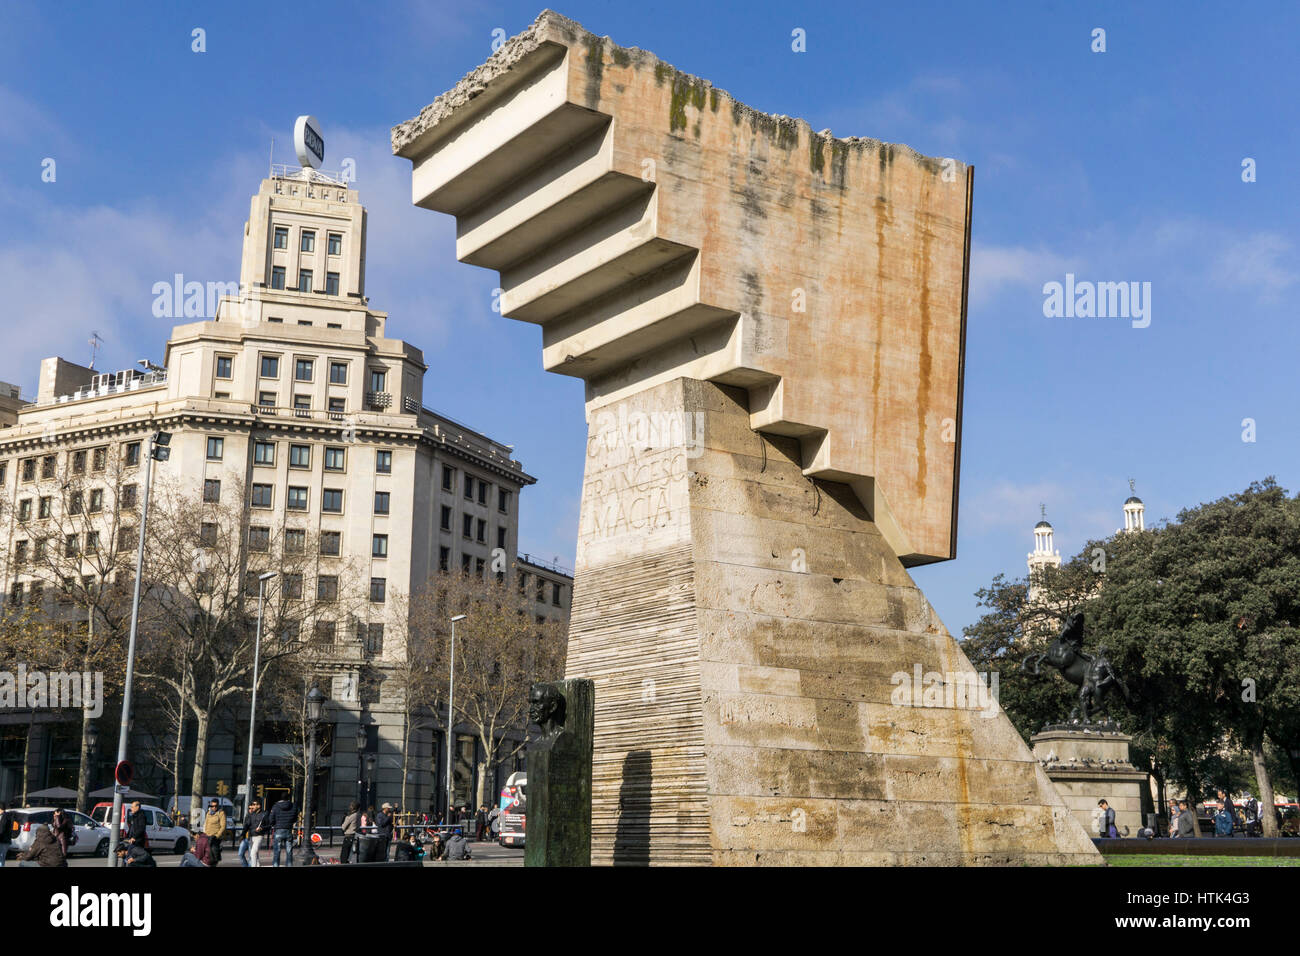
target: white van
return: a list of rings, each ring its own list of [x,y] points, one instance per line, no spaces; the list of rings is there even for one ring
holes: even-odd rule
[[[177,826],[169,814],[160,807],[142,804],[141,809],[146,821],[146,834],[150,851],[154,854],[170,851],[182,855],[190,845],[190,836],[186,830]],[[105,823],[112,810],[112,802],[101,802],[92,809],[91,817],[98,823]],[[123,813],[123,829],[125,832],[125,815],[131,805],[125,802]]]

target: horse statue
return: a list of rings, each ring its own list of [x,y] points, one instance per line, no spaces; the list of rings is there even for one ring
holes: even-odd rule
[[[1094,710],[1103,716],[1106,712],[1106,695],[1113,688],[1120,692],[1125,701],[1131,701],[1129,690],[1112,666],[1106,655],[1106,647],[1101,647],[1095,655],[1083,651],[1084,615],[1077,611],[1069,617],[1057,637],[1044,652],[1031,655],[1022,662],[1020,669],[1039,676],[1043,662],[1057,669],[1067,681],[1079,687],[1078,704],[1071,712],[1070,721],[1091,724]]]

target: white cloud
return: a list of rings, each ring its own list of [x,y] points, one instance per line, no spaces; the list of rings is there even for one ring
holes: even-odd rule
[[[972,305],[984,305],[1006,286],[1027,286],[1039,291],[1044,283],[1060,277],[1069,269],[1069,259],[1044,249],[1031,249],[1020,246],[999,246],[973,242],[971,254],[970,281],[970,297]]]

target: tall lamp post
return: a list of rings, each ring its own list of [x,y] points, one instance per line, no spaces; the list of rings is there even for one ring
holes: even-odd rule
[[[447,734],[447,801],[446,814],[444,822],[451,823],[451,815],[453,799],[453,771],[452,758],[454,734],[454,711],[453,707],[454,693],[455,641],[455,626],[457,622],[465,619],[467,615],[462,614],[450,617],[451,629],[451,647],[449,680]]]
[[[246,819],[252,796],[251,775],[254,744],[254,733],[260,659],[260,644],[263,621],[265,587],[270,580],[276,577],[278,572],[269,571],[258,576],[258,614],[256,630],[254,667],[252,677],[252,693],[249,718],[249,729],[246,762],[246,776],[244,790],[243,814]]]
[[[364,811],[364,803],[365,751],[368,741],[367,724],[363,716],[355,735],[358,765],[357,804]]]
[[[171,433],[159,430],[150,439],[145,471],[145,479],[133,592],[130,628],[123,691],[117,758],[118,768],[126,762],[132,707],[133,675],[138,626],[142,571],[149,508],[152,465],[154,461],[165,461],[169,459]],[[106,862],[109,867],[116,867],[118,862],[116,853],[122,826],[123,792],[117,780],[115,767],[114,797],[111,818],[109,854]]]
[[[95,723],[91,720],[86,727],[84,737],[86,753],[87,780],[89,781],[94,770],[99,740],[99,732]]]
[[[317,727],[321,719],[325,696],[314,683],[306,698],[308,730],[306,776],[304,786],[303,847],[302,858],[304,863],[311,863],[315,853],[311,840],[311,822],[313,811],[316,737]]]

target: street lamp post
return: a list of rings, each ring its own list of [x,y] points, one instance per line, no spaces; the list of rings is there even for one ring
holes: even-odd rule
[[[365,750],[368,740],[367,726],[363,719],[358,725],[355,738],[358,762],[357,804],[363,811],[365,806],[364,800]]]
[[[158,430],[150,439],[146,464],[142,511],[139,532],[128,646],[125,673],[117,758],[118,767],[126,761],[132,706],[133,675],[138,626],[142,570],[149,507],[152,461],[165,461],[169,458],[171,433]],[[116,867],[118,863],[116,852],[122,825],[123,794],[117,781],[115,768],[114,797],[111,818],[109,854],[106,862],[109,867]]]
[[[310,864],[315,854],[311,841],[311,821],[313,810],[315,763],[315,753],[317,726],[321,718],[325,696],[314,683],[306,698],[308,725],[306,776],[304,786],[303,845],[302,859],[304,863]]]
[[[370,802],[369,797],[372,791],[373,783],[374,771],[377,760],[375,753],[368,753],[365,758],[366,772],[365,781],[363,806],[368,807]]]
[[[89,781],[94,770],[95,762],[99,740],[99,732],[95,723],[91,720],[86,727],[84,737],[86,752],[87,781]]]
[[[445,822],[450,823],[453,798],[453,778],[452,751],[454,736],[454,711],[453,707],[454,695],[455,641],[455,626],[457,622],[465,619],[467,615],[461,614],[450,618],[451,628],[451,643],[447,725],[446,731],[447,735],[447,801]]]
[[[258,613],[255,644],[255,657],[252,678],[252,694],[250,706],[248,739],[246,761],[246,775],[244,793],[243,814],[246,819],[252,796],[251,778],[254,741],[254,732],[260,660],[260,641],[262,632],[265,588],[268,581],[276,577],[278,572],[268,571],[258,576]]]

